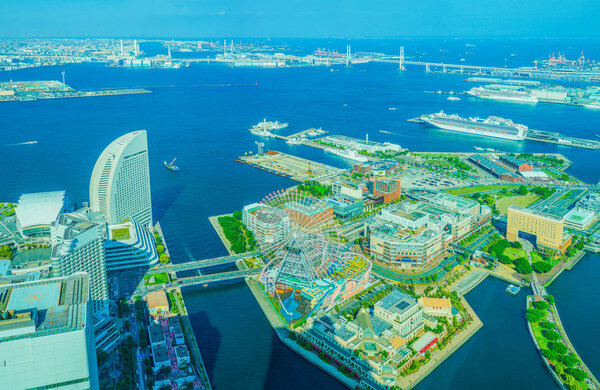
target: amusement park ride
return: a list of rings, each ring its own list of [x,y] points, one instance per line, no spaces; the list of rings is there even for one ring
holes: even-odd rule
[[[263,222],[264,231],[256,237],[264,257],[265,265],[260,275],[259,281],[276,306],[280,306],[282,315],[292,322],[307,316],[320,307],[326,308],[361,291],[367,285],[370,278],[371,263],[363,256],[346,249],[339,223],[334,220],[332,210],[320,200],[306,193],[296,190],[274,192],[261,201],[263,207],[256,212],[255,218]],[[295,308],[302,308],[300,312]]]

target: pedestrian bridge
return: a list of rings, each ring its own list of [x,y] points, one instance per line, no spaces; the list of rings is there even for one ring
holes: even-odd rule
[[[259,255],[257,250],[256,252],[251,252],[242,254],[230,255],[215,258],[200,260],[193,260],[182,263],[170,265],[171,266],[162,266],[156,267],[147,271],[147,275],[169,272],[177,272],[194,270],[198,270],[203,268],[234,263],[242,259]]]

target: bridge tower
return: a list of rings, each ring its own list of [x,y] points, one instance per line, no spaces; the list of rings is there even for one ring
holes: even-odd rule
[[[351,45],[347,45],[346,50],[346,66],[349,66],[351,62]]]
[[[404,46],[402,46],[400,47],[399,62],[399,70],[405,70],[404,63]]]

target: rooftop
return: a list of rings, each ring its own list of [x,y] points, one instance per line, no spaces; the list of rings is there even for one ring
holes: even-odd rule
[[[72,331],[84,328],[86,323],[87,305],[89,291],[87,274],[77,273],[70,276],[8,285],[0,287],[0,342],[26,337],[36,337]]]
[[[376,305],[390,312],[401,315],[416,305],[417,305],[417,301],[409,295],[401,292],[396,289],[375,304]]]
[[[65,191],[56,191],[52,192],[44,192],[38,193],[22,194],[15,209],[15,212],[21,226],[24,228],[32,226],[47,225],[58,218],[59,214],[65,209],[70,209],[70,202]]]
[[[150,309],[157,308],[168,307],[168,300],[165,292],[160,290],[156,291],[154,291],[149,293],[146,297],[147,302],[149,310]]]

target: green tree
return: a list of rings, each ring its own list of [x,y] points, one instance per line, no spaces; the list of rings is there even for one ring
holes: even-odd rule
[[[568,348],[563,344],[559,342],[552,342],[548,344],[548,345],[550,349],[559,354],[562,355],[566,354],[568,352]]]
[[[583,370],[576,368],[569,368],[566,370],[567,374],[571,375],[573,378],[579,381],[580,381],[584,380],[587,376]]]
[[[562,355],[558,356],[558,361],[567,367],[572,367],[576,366],[579,362],[579,360],[573,356],[571,355]]]
[[[160,263],[165,264],[169,262],[169,256],[164,253],[160,255],[159,259]]]
[[[535,272],[540,274],[549,272],[552,268],[552,265],[544,261],[537,261],[533,263],[533,268]]]
[[[157,245],[157,247],[156,247],[159,254],[163,254],[165,250],[165,247],[162,245]]]
[[[524,185],[520,185],[522,186],[519,186],[517,191],[519,195],[526,195],[528,194],[528,190],[526,186]]]
[[[536,301],[538,302],[533,302],[534,309],[535,308],[541,310],[547,310],[549,307],[548,303],[544,301]]]
[[[532,266],[531,266],[526,258],[522,257],[518,258],[514,261],[515,269],[518,273],[525,274],[531,274],[533,270]]]
[[[556,327],[557,326],[553,323],[545,320],[546,321],[541,321],[539,324],[540,327],[544,329],[555,329]]]
[[[544,351],[543,349],[543,353],[546,358],[551,361],[554,362],[558,361],[559,357],[559,354],[554,351],[549,349],[545,349]]]
[[[528,321],[537,323],[546,317],[546,313],[544,311],[530,308],[531,309],[527,309],[526,313],[526,317]]]
[[[559,333],[553,330],[546,329],[542,331],[542,335],[546,338],[551,341],[557,341],[561,339],[562,338]]]

